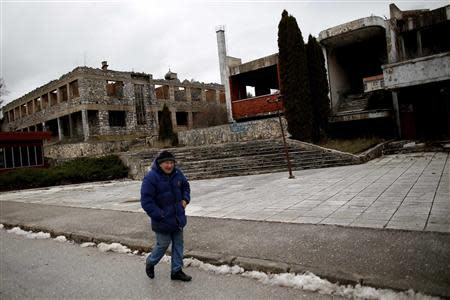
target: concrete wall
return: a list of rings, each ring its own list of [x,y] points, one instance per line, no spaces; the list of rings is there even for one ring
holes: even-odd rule
[[[450,52],[424,57],[383,66],[384,82],[385,88],[389,89],[393,89],[439,81],[450,79]]]
[[[57,160],[71,159],[79,157],[90,156],[101,156],[113,153],[118,152],[126,151],[132,142],[130,141],[118,141],[116,142],[89,142],[72,144],[50,145],[44,145],[44,157],[51,158]]]
[[[178,136],[180,144],[188,146],[197,146],[211,144],[218,144],[222,143],[248,141],[258,139],[264,139],[277,138],[281,137],[281,131],[278,117],[269,119],[259,120],[239,123],[235,123],[212,127],[200,129],[191,130],[178,133]],[[286,119],[282,118],[285,130],[287,127]]]

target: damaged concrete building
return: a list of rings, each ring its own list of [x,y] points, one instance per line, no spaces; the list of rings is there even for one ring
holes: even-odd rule
[[[380,17],[373,16],[360,19],[322,31],[318,37],[323,47],[326,60],[329,80],[332,115],[330,122],[337,124],[342,129],[367,127],[387,132],[391,128],[396,131],[396,135],[405,138],[444,138],[450,136],[450,105],[449,101],[450,71],[450,6],[429,10],[402,11],[394,4],[390,4],[390,19],[386,20]]]
[[[390,19],[373,16],[360,19],[333,27],[320,32],[318,39],[322,47],[324,54],[330,90],[331,114],[329,121],[337,134],[354,133],[379,133],[383,135],[394,135],[404,138],[450,138],[450,105],[449,101],[450,71],[450,6],[429,10],[401,11],[396,5],[390,4]],[[238,121],[270,116],[278,111],[279,104],[273,102],[279,93],[278,55],[274,54],[242,64],[239,59],[228,57],[228,67],[222,72],[227,74],[229,90],[227,99],[230,103],[233,118]],[[219,58],[221,49],[219,42]]]
[[[169,71],[163,79],[153,79],[152,74],[109,70],[106,60],[100,69],[85,67],[78,67],[56,80],[52,81],[9,103],[3,107],[4,119],[2,131],[51,131],[53,141],[85,141],[94,139],[99,136],[138,135],[146,136],[157,135],[159,120],[159,115],[165,103],[171,112],[172,122],[175,131],[193,128],[199,115],[213,105],[225,107],[225,93],[222,85],[185,81],[181,82],[175,73]]]

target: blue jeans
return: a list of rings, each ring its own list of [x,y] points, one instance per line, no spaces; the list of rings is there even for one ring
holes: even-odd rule
[[[146,263],[152,265],[156,265],[161,259],[164,255],[171,242],[172,244],[171,269],[171,273],[175,273],[182,269],[183,265],[183,253],[184,249],[183,234],[183,230],[171,233],[164,233],[156,232],[156,244],[151,253],[147,258]]]

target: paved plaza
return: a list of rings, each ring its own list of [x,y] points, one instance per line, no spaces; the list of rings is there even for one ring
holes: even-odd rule
[[[345,226],[450,232],[450,162],[448,153],[427,153],[388,155],[360,165],[298,171],[294,172],[295,179],[287,179],[287,173],[278,173],[193,181],[191,182],[192,200],[186,211],[191,216],[298,223],[321,224],[331,224]],[[13,201],[48,204],[53,205],[142,212],[139,201],[140,181],[125,180],[103,183],[92,183],[1,193],[0,197],[1,201]]]

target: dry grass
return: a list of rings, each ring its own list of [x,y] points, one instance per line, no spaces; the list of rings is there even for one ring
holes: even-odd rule
[[[319,143],[320,146],[327,148],[334,149],[339,151],[346,152],[354,154],[358,154],[384,141],[384,139],[377,137],[368,137],[366,138],[342,139],[329,139],[323,142]]]

